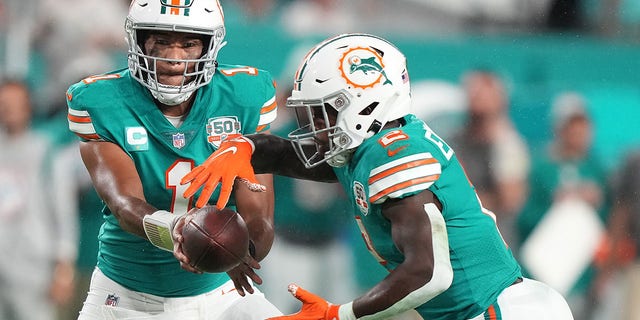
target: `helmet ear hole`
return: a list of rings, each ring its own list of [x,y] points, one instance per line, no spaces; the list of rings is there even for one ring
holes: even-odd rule
[[[362,110],[360,111],[359,115],[367,116],[372,114],[374,110],[375,110],[379,103],[377,102],[373,102],[370,104]]]
[[[367,130],[367,132],[371,132],[373,134],[371,135],[378,133],[382,128],[382,123],[375,119]]]

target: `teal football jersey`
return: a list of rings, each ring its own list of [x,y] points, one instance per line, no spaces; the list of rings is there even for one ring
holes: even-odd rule
[[[130,76],[128,69],[119,70],[113,73],[89,77],[70,87],[67,93],[70,129],[85,141],[106,141],[119,145],[133,160],[142,181],[147,202],[159,209],[179,214],[187,212],[197,199],[199,192],[191,199],[184,199],[182,195],[187,186],[180,185],[181,178],[193,168],[204,162],[211,153],[217,149],[222,141],[242,135],[265,131],[276,116],[275,87],[271,76],[268,72],[249,67],[221,65],[208,85],[197,90],[192,108],[181,126],[177,129],[167,120],[155,104],[150,92]],[[199,275],[182,270],[173,254],[159,249],[146,240],[123,230],[106,206],[103,210],[105,220],[99,234],[99,248],[97,265],[105,275],[129,289],[165,297],[178,297],[196,295],[209,291],[230,279],[226,273],[214,274],[207,273]],[[216,200],[220,190],[216,190],[211,199]]]
[[[401,198],[413,195],[427,189],[434,193],[443,205],[442,214],[447,226],[450,259],[454,274],[452,285],[444,292],[416,309],[425,319],[468,319],[482,313],[495,301],[502,290],[512,284],[516,278],[521,276],[521,269],[498,231],[493,214],[482,207],[474,188],[468,180],[452,149],[425,124],[410,114],[404,119],[408,122],[404,127],[385,130],[366,140],[357,149],[348,165],[335,171],[350,200],[357,224],[373,256],[388,270],[394,270],[405,258],[392,242],[390,222],[381,213],[381,203],[390,198]]]

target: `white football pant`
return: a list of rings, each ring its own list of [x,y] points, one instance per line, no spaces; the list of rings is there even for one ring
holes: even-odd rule
[[[500,319],[505,320],[574,320],[571,311],[565,299],[556,291],[549,286],[541,282],[530,279],[524,278],[522,282],[512,285],[504,290],[498,297],[497,302],[497,306],[493,306],[488,311],[470,320]]]
[[[192,320],[261,320],[283,314],[265,298],[264,294],[254,287],[254,294],[247,293],[244,298],[238,294],[231,280],[214,290],[210,292],[191,297],[166,298],[134,291],[127,289],[108,278],[96,267],[93,274],[88,294],[81,311],[78,320],[124,320],[128,319],[145,320],[167,320],[171,319]]]

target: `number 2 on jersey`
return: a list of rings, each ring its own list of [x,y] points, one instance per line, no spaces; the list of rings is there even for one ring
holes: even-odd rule
[[[246,66],[248,67],[243,67],[224,69],[220,69],[220,72],[228,76],[232,76],[239,73],[244,73],[252,75],[257,75],[259,71],[255,68]]]

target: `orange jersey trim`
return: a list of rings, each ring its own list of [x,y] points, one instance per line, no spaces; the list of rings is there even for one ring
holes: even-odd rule
[[[92,121],[90,116],[78,116],[70,114],[68,114],[68,120],[73,122],[80,123],[91,123]]]
[[[425,165],[433,164],[439,162],[434,158],[425,159],[417,160],[409,162],[390,168],[375,175],[369,178],[368,182],[370,185],[374,183],[379,180],[398,172],[404,170],[420,166]]]
[[[260,112],[260,114],[264,114],[268,113],[272,111],[277,108],[277,103],[274,101],[273,103],[269,105],[262,108]]]
[[[99,140],[101,139],[99,135],[97,134],[82,134],[75,132],[76,135],[86,140]]]
[[[496,320],[498,319],[497,316],[495,309],[493,305],[492,305],[487,309],[486,313],[487,311],[488,320]]]

